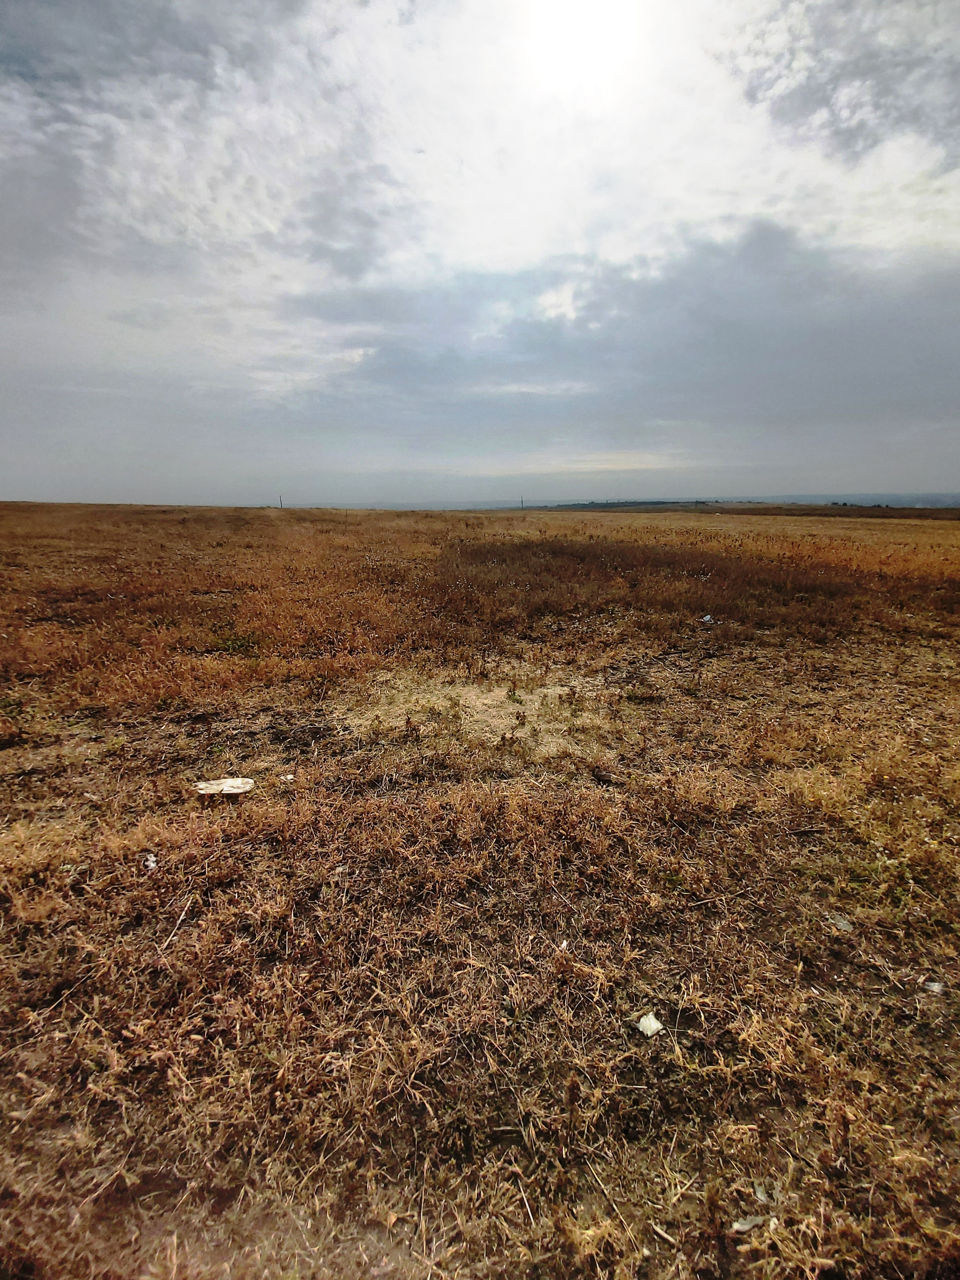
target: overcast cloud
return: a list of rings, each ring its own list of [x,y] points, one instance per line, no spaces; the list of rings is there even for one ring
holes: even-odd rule
[[[0,497],[93,500],[403,504],[818,492],[960,490],[960,23],[950,4],[920,0],[343,0],[5,0],[0,34]]]

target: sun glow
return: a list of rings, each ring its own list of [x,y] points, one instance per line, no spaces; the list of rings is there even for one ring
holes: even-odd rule
[[[632,90],[656,60],[655,35],[650,19],[650,6],[641,0],[527,0],[518,11],[520,73],[527,87],[537,96],[559,98],[583,108],[603,108]]]

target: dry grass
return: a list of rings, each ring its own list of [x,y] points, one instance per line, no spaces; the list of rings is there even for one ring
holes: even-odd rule
[[[960,1269],[960,1055],[958,625],[960,527],[954,522],[664,514],[399,515],[14,507],[0,508],[2,583],[0,1054],[0,1274],[25,1278],[399,1277],[950,1277]],[[243,801],[200,803],[190,783],[234,771],[257,780]],[[649,1010],[666,1028],[648,1040],[637,1022]]]

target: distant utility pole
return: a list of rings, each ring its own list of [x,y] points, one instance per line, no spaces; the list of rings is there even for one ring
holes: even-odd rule
[[[279,500],[280,509],[282,510],[283,508],[282,495],[280,495]]]
[[[522,495],[520,500],[521,510],[525,509],[524,508],[524,501]]]

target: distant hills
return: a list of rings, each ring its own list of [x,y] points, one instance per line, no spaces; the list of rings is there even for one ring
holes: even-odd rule
[[[760,497],[696,498],[655,500],[645,499],[626,499],[561,503],[553,505],[553,509],[596,510],[678,508],[687,509],[701,507],[758,507],[781,506],[827,507],[844,506],[859,508],[946,509],[960,509],[960,492],[948,493],[856,493],[776,495]]]
[[[878,493],[868,494],[860,493],[846,494],[788,495],[757,499],[762,502],[790,503],[827,505],[838,502],[845,502],[850,505],[865,506],[877,505],[884,506],[932,508],[960,507],[960,493]]]

